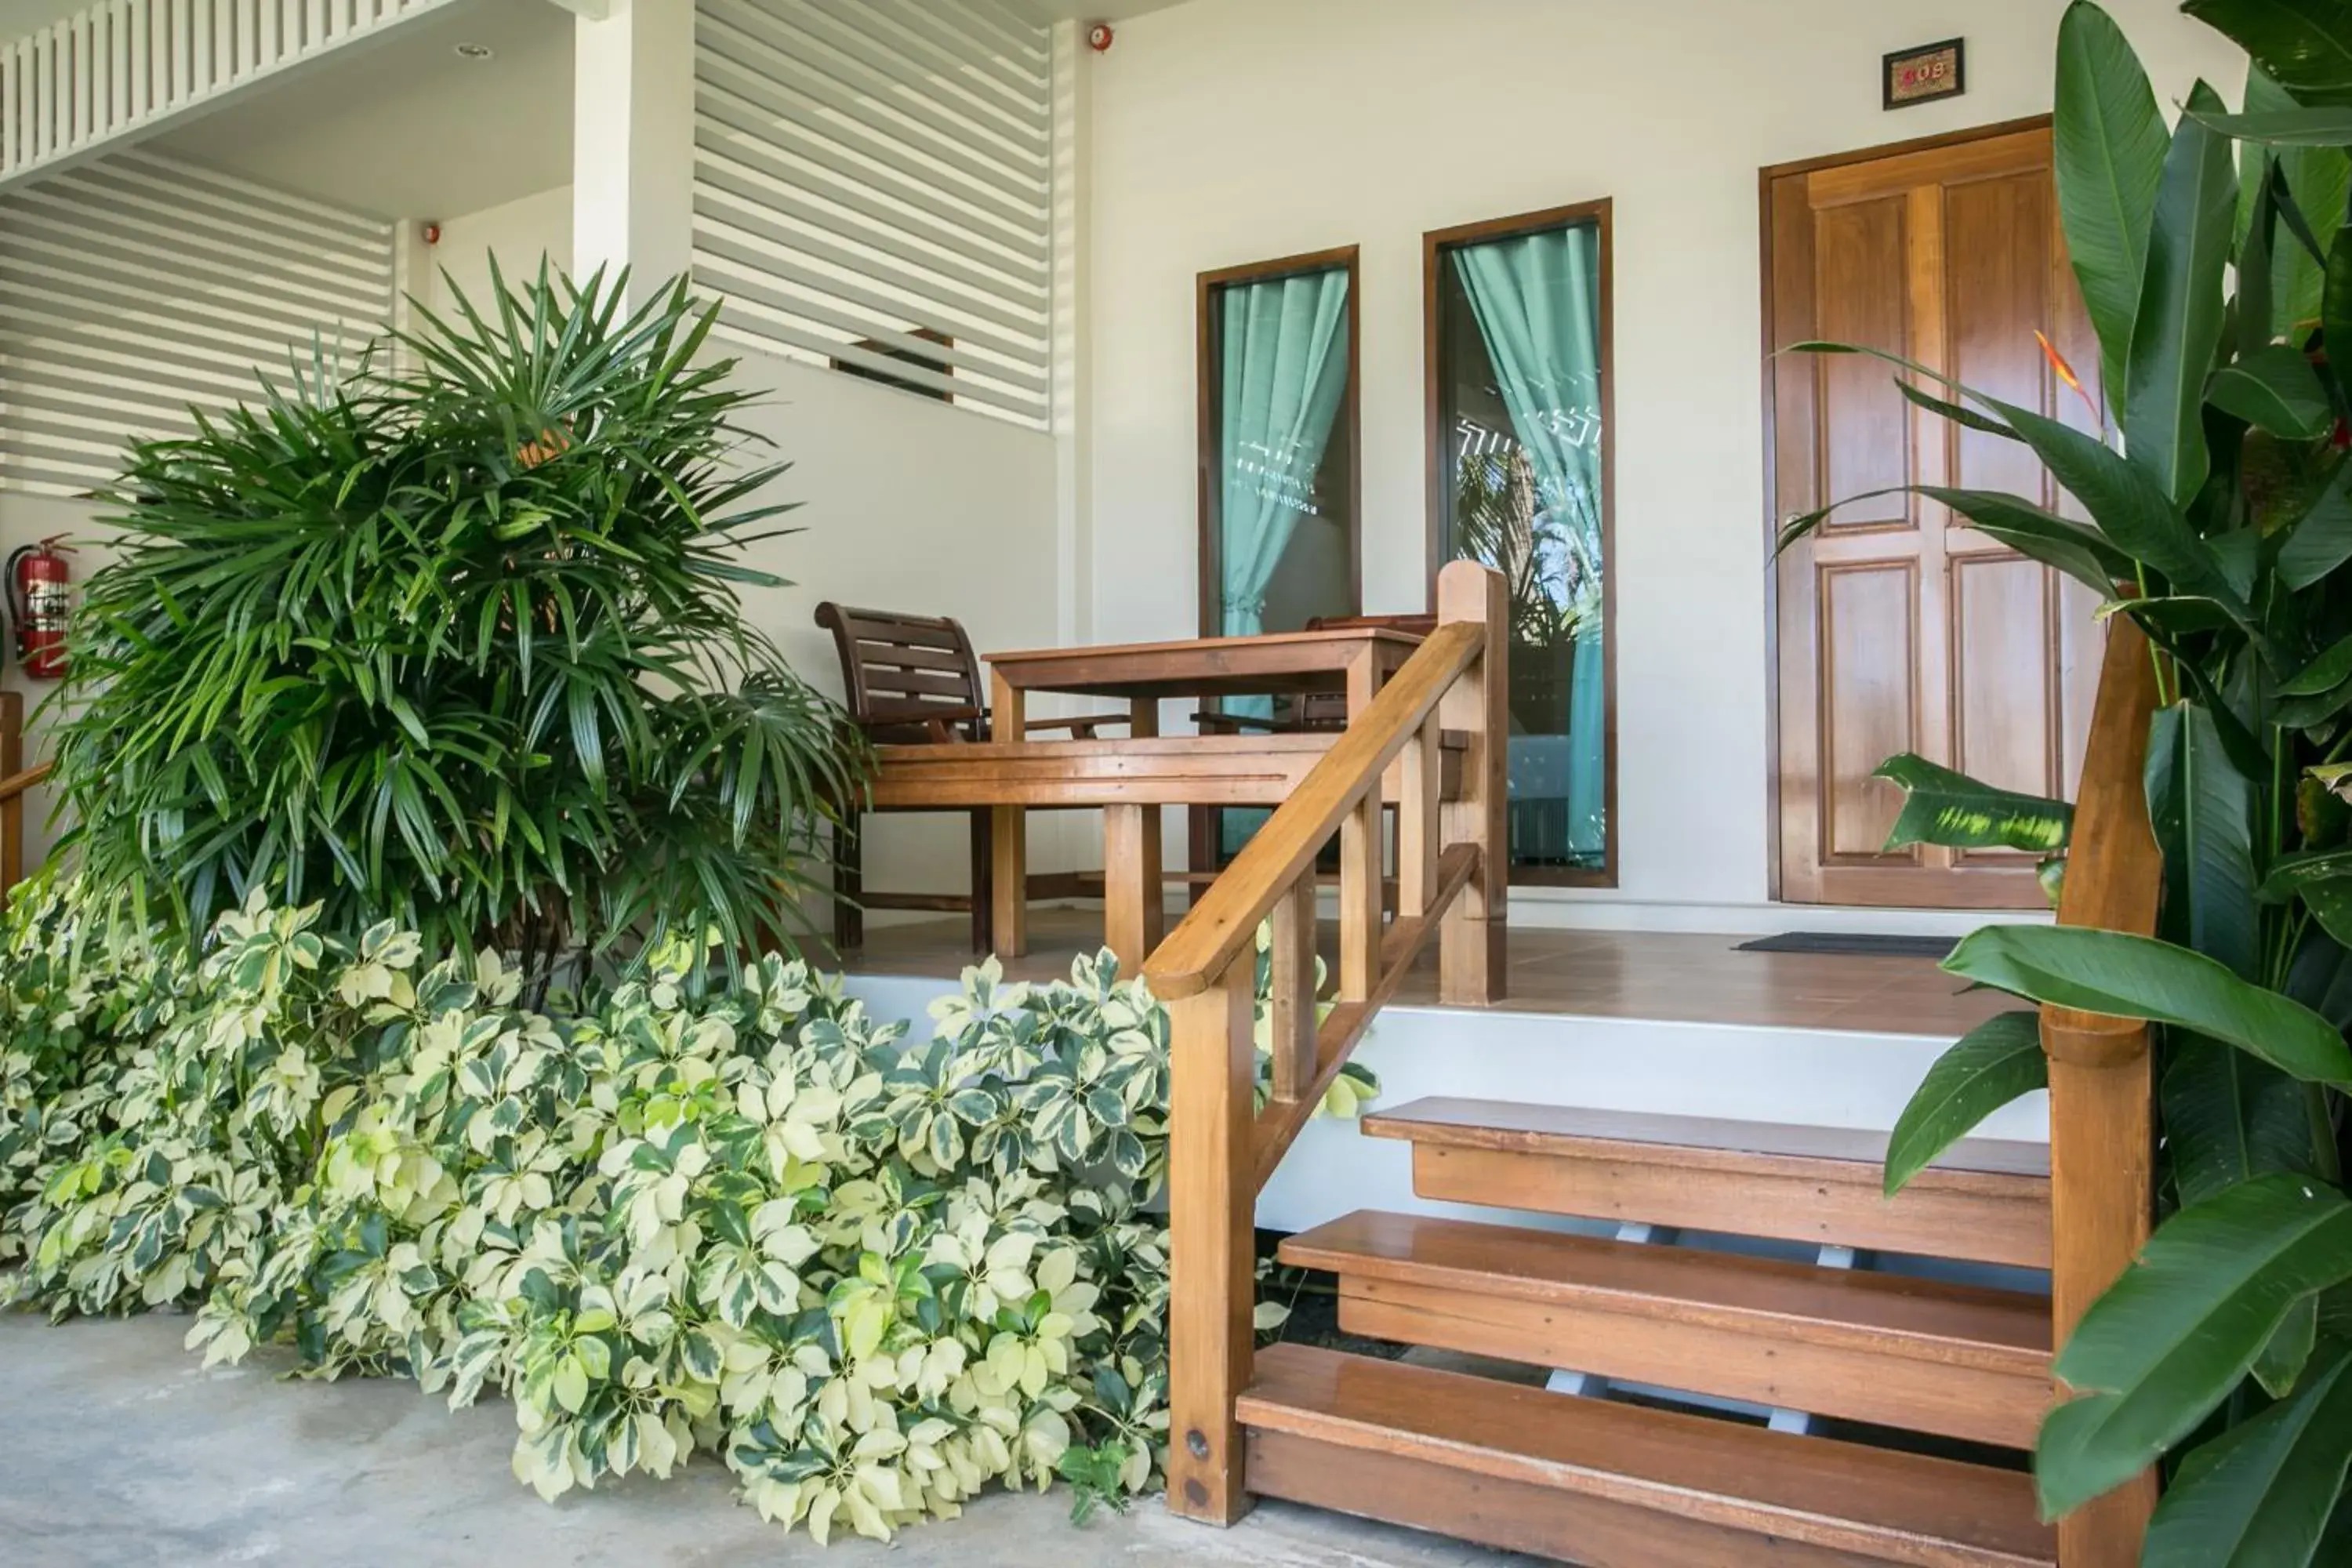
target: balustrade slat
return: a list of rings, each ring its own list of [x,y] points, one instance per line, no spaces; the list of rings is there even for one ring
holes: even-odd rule
[[[1403,773],[1397,816],[1398,913],[1400,917],[1426,915],[1437,884],[1437,870],[1442,841],[1442,729],[1434,718],[1425,722],[1402,755]]]
[[[1269,1030],[1273,1060],[1273,1098],[1278,1101],[1297,1101],[1306,1091],[1315,1076],[1318,1025],[1316,986],[1318,911],[1316,884],[1312,875],[1301,878],[1288,895],[1276,905],[1272,917]]]

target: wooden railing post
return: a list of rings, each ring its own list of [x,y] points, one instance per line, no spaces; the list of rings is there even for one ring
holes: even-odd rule
[[[2121,1275],[2148,1238],[2152,1226],[2156,1142],[2151,1041],[2146,1024],[2045,1005],[2040,1027],[2049,1067],[2053,1256],[2052,1282],[2054,1343],[2062,1348],[2090,1305]],[[2058,915],[2060,924],[2151,934],[2156,931],[2162,875],[2160,853],[2150,826],[2144,778],[2150,715],[2158,697],[2145,636],[2126,616],[2111,620]],[[2061,1568],[2132,1568],[2140,1562],[2145,1534],[2158,1499],[2158,1477],[2152,1468],[2059,1521]]]
[[[1492,1004],[1506,997],[1508,878],[1507,804],[1507,601],[1502,576],[1473,562],[1457,560],[1441,571],[1436,589],[1439,623],[1473,622],[1483,626],[1484,653],[1448,690],[1440,704],[1439,721],[1444,728],[1466,731],[1469,743],[1458,800],[1443,807],[1444,837],[1447,843],[1473,845],[1479,861],[1467,886],[1447,911],[1440,930],[1440,999],[1451,1005]]]
[[[0,795],[0,903],[25,876],[24,837],[25,801],[21,787]],[[18,692],[0,692],[0,779],[15,783],[23,769],[23,697]]]
[[[1171,1059],[1169,1184],[1171,1288],[1170,1309],[1171,1416],[1167,1466],[1169,1506],[1182,1518],[1229,1524],[1247,1511],[1243,1442],[1234,1406],[1250,1381],[1254,1348],[1255,1179],[1253,1160],[1255,1051],[1252,1037],[1254,961],[1233,963],[1200,992],[1169,1003]]]

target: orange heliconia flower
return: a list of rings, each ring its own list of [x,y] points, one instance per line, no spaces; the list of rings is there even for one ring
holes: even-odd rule
[[[2034,335],[2047,361],[2054,373],[2063,382],[2083,398],[2095,421],[2103,421],[2104,415],[2097,400],[2089,393],[2066,360],[2041,331],[2035,330]]]

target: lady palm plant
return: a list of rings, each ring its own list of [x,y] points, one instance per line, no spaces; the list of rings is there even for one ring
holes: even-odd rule
[[[2176,1565],[2343,1563],[2352,1557],[2352,1208],[2344,1182],[2352,1057],[2352,812],[2334,795],[2352,773],[2352,355],[2329,352],[2352,342],[2352,5],[2341,0],[2192,0],[2184,7],[2243,46],[2254,61],[2241,115],[2200,82],[2168,132],[2144,71],[2111,19],[2078,0],[2061,24],[2054,129],[2059,195],[2070,254],[2102,349],[2103,439],[1907,365],[1903,395],[1945,417],[2029,447],[2091,518],[2084,527],[2011,494],[1924,489],[1988,534],[2089,584],[2148,635],[2161,700],[2148,741],[2147,790],[2166,875],[2158,937],[2068,928],[1992,927],[1962,942],[1947,967],[2024,999],[2151,1022],[2159,1053],[2164,1217],[2138,1261],[2085,1316],[2055,1366],[2074,1395],[2047,1416],[2035,1459],[2044,1511],[2061,1516],[2163,1459],[2169,1476],[2144,1561]],[[1934,1068],[1898,1127],[1886,1174],[1892,1191],[1992,1108],[2046,1082],[2031,1012],[2013,1012],[1975,1031]],[[2007,794],[1907,756],[1883,770],[1911,792],[1897,838],[2053,851],[2069,830],[2064,805]]]
[[[487,310],[465,300],[397,344],[405,370],[337,376],[320,363],[257,405],[203,420],[192,438],[135,446],[113,497],[121,554],[90,579],[76,626],[55,760],[89,887],[163,904],[193,932],[257,888],[289,906],[321,901],[329,927],[349,933],[387,918],[441,942],[517,952],[541,982],[560,954],[631,948],[675,925],[717,932],[729,952],[788,932],[814,824],[860,783],[856,740],[743,615],[735,585],[781,582],[734,559],[755,528],[785,509],[756,500],[782,468],[739,461],[747,438],[732,421],[749,397],[704,351],[713,320],[678,288],[627,313],[619,279],[554,279],[514,287],[496,273]]]

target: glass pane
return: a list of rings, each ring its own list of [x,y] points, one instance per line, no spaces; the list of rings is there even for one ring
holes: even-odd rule
[[[1448,248],[1439,268],[1439,390],[1446,465],[1444,531],[1450,557],[1475,559],[1503,573],[1509,586],[1510,845],[1513,866],[1538,870],[1600,869],[1606,866],[1608,752],[1603,612],[1603,497],[1599,237],[1597,225],[1580,225]]]
[[[1230,636],[1298,630],[1313,616],[1351,615],[1357,607],[1352,557],[1355,526],[1353,430],[1344,413],[1349,375],[1350,293],[1348,269],[1336,268],[1222,286],[1212,298],[1217,452],[1216,491],[1212,498],[1213,612],[1204,632]],[[1218,812],[1221,856],[1234,854],[1268,814],[1260,809]],[[1288,717],[1276,699],[1228,699],[1223,708],[1239,716],[1268,720]]]
[[[1349,274],[1342,268],[1223,286],[1214,298],[1217,366],[1218,489],[1214,507],[1218,611],[1213,632],[1227,636],[1298,629],[1315,615],[1347,615],[1354,608],[1349,552],[1354,524],[1352,432],[1342,414],[1349,374]]]

